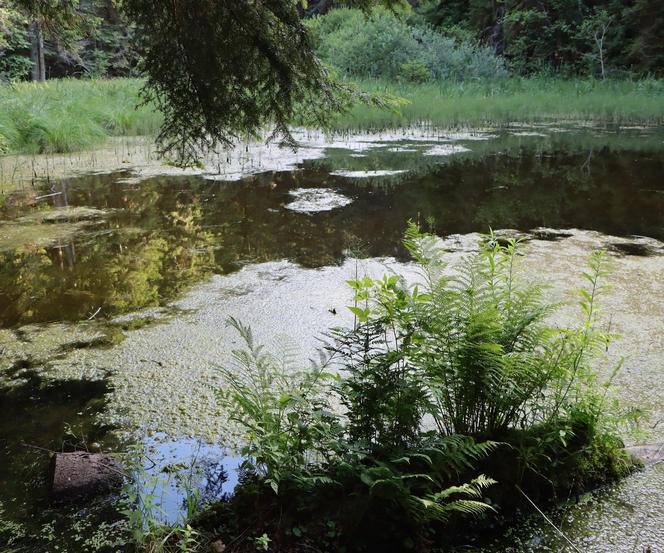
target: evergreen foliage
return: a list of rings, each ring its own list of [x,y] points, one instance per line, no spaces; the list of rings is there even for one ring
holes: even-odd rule
[[[493,48],[498,54],[503,54],[514,71],[524,74],[540,72],[561,72],[565,74],[585,74],[600,75],[600,65],[588,54],[593,54],[596,46],[589,28],[605,15],[613,21],[606,36],[606,56],[613,74],[635,73],[661,75],[664,70],[664,11],[659,0],[636,0],[632,1],[612,0],[555,0],[547,2],[535,2],[520,0],[507,0],[503,2],[485,2],[473,0],[431,0],[423,3],[419,10],[429,22],[445,32],[459,32]]]
[[[146,98],[153,101],[164,114],[164,122],[159,138],[163,150],[173,152],[181,163],[186,164],[194,161],[198,153],[217,146],[233,144],[240,137],[256,135],[268,127],[288,144],[294,144],[288,126],[296,115],[306,113],[316,125],[324,127],[330,114],[344,109],[352,99],[367,99],[365,95],[359,96],[352,87],[336,82],[314,55],[309,34],[300,16],[301,1],[259,2],[248,1],[164,2],[148,0],[125,0],[124,7],[138,26],[144,68],[147,75]]]

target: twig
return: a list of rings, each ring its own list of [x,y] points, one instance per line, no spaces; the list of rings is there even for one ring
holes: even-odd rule
[[[572,549],[578,553],[582,553],[573,543],[539,508],[519,486],[515,485],[516,488],[549,524],[553,527],[560,536],[565,539]]]
[[[87,319],[90,320],[91,320],[95,318],[97,314],[101,311],[102,307],[101,306]]]
[[[33,449],[45,452],[52,454],[57,453],[56,451],[38,446],[23,442],[20,444],[24,447]]]
[[[60,195],[63,193],[61,192],[54,192],[48,194],[35,197],[34,200],[36,201],[51,197],[55,196]]]

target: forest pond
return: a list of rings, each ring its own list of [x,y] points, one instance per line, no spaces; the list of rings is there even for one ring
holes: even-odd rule
[[[232,315],[251,325],[258,337],[273,347],[288,347],[303,361],[312,355],[326,329],[349,322],[346,280],[359,272],[414,272],[400,240],[410,219],[446,238],[451,260],[468,253],[488,229],[526,239],[526,272],[550,283],[552,299],[567,299],[588,254],[599,247],[608,250],[614,262],[613,285],[604,305],[612,328],[622,336],[608,353],[610,358],[626,357],[614,392],[626,403],[648,411],[648,442],[664,441],[664,390],[661,384],[664,361],[664,128],[614,128],[566,125],[534,125],[495,130],[336,138],[316,145],[316,155],[304,156],[289,170],[261,172],[232,182],[206,175],[155,175],[137,179],[131,169],[48,181],[0,197],[0,409],[0,550],[13,532],[29,531],[56,545],[58,532],[68,536],[93,534],[93,520],[56,532],[49,523],[43,450],[121,450],[137,443],[152,450],[148,474],[195,459],[205,498],[231,492],[238,460],[217,444],[226,442],[226,423],[214,402],[215,367],[223,363],[237,340],[223,322]],[[592,552],[660,550],[664,543],[664,468],[657,464],[613,487],[572,501],[549,515],[582,550]],[[535,513],[496,546],[496,551],[561,551],[565,543]],[[161,491],[165,516],[175,521],[182,506],[177,484]],[[100,504],[84,514],[103,518],[108,505]]]

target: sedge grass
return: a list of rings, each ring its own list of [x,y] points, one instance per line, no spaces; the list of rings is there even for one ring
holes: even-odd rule
[[[495,81],[442,82],[423,84],[404,84],[380,81],[364,81],[357,84],[367,92],[384,93],[403,98],[407,101],[396,113],[360,104],[333,119],[332,130],[349,131],[396,129],[424,124],[442,128],[497,126],[512,123],[571,121],[613,124],[654,125],[664,123],[664,80],[652,79],[633,81],[512,77]],[[0,152],[28,154],[75,152],[98,147],[110,136],[155,136],[162,121],[161,115],[152,106],[140,105],[139,91],[144,81],[136,79],[83,80],[66,79],[37,83],[20,83],[12,85],[0,85]]]
[[[155,135],[161,123],[161,115],[150,106],[139,106],[139,91],[143,81],[132,79],[93,80],[63,79],[49,81],[45,83],[22,83],[0,86],[0,148],[4,147],[6,152],[30,154],[74,152],[99,146],[110,136],[122,136]]]
[[[333,127],[338,130],[383,129],[406,127],[424,123],[437,127],[470,127],[504,125],[511,123],[570,121],[616,124],[635,124],[654,125],[664,123],[664,80],[623,81],[569,80],[550,78],[516,78],[497,81],[471,82],[447,82],[413,85],[368,81],[357,83],[363,90],[376,93],[385,93],[406,99],[407,103],[395,113],[359,104],[334,120]]]

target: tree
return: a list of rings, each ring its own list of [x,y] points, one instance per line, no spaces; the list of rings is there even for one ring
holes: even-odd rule
[[[0,5],[0,81],[6,80],[11,81],[24,77],[31,69],[31,62],[23,53],[29,46],[28,26],[24,15],[18,10],[11,6]]]
[[[243,136],[258,136],[268,125],[274,129],[273,138],[279,137],[287,144],[294,143],[288,128],[295,116],[304,114],[318,125],[325,126],[330,114],[343,109],[354,99],[374,100],[347,85],[337,82],[315,56],[309,34],[302,20],[302,8],[306,6],[305,0],[176,0],[166,2],[159,0],[123,0],[124,9],[137,25],[147,82],[144,91],[144,99],[154,101],[164,115],[164,124],[158,138],[163,151],[170,151],[181,164],[193,163],[199,153],[219,145],[230,145]],[[348,0],[349,5],[368,8],[374,0]],[[401,4],[401,0],[383,0],[389,7]]]
[[[32,63],[32,81],[46,81],[46,71],[44,38],[45,32],[58,39],[66,41],[68,32],[76,28],[80,23],[80,18],[77,10],[80,0],[13,0],[16,7],[24,11],[31,21],[30,26],[31,57]]]
[[[597,60],[600,66],[600,73],[603,80],[606,78],[606,40],[609,29],[613,21],[613,17],[604,9],[597,11],[593,16],[586,19],[581,26],[581,35],[591,37],[594,44],[594,53],[590,57]]]

